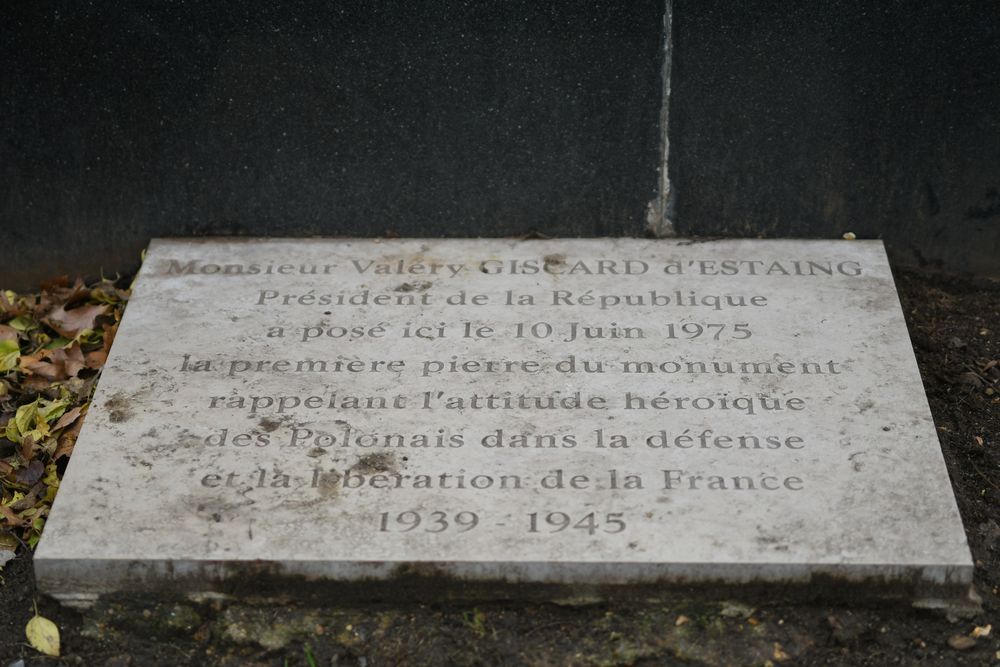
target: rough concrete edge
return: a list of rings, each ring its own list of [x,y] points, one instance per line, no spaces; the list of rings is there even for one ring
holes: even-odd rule
[[[672,190],[668,167],[669,155],[669,111],[673,46],[672,33],[672,0],[665,0],[664,7],[663,32],[662,100],[660,114],[660,145],[659,184],[657,196],[647,204],[647,230],[655,238],[674,237],[676,233],[672,218],[673,201]]]
[[[969,593],[974,573],[972,563],[909,564],[905,565],[824,563],[768,564],[731,563],[729,574],[716,571],[718,564],[692,563],[563,563],[571,568],[554,577],[550,563],[529,562],[505,563],[371,561],[354,563],[314,561],[229,561],[104,559],[83,563],[70,558],[41,558],[34,563],[38,590],[71,608],[87,608],[103,596],[123,594],[200,598],[277,600],[287,598],[314,604],[326,600],[368,602],[521,600],[528,603],[580,597],[607,600],[667,599],[683,592],[697,592],[708,599],[743,598],[766,604],[782,599],[804,601],[816,599],[853,604],[907,604],[921,608],[959,611],[970,607]],[[498,566],[514,567],[515,572],[501,572]],[[611,572],[617,575],[602,583],[596,583]],[[336,571],[345,565],[349,571]]]

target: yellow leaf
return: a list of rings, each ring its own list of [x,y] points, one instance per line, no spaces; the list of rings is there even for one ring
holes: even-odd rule
[[[25,332],[37,327],[37,324],[32,320],[24,316],[18,316],[6,323],[7,325],[18,331]]]
[[[41,447],[40,443],[41,443],[46,439],[49,434],[48,425],[43,423],[38,428],[22,434],[21,441],[22,446],[26,448],[30,446],[32,450],[37,447]],[[30,445],[28,443],[30,438]]]
[[[45,466],[45,475],[42,480],[48,488],[58,488],[60,482],[56,465],[55,463],[50,463]]]
[[[5,372],[13,370],[18,367],[20,352],[19,345],[17,340],[4,339],[0,341],[0,372]]]
[[[37,412],[39,417],[39,423],[52,422],[62,416],[68,406],[68,402],[61,400],[50,401],[45,399],[40,399]]]
[[[38,415],[38,399],[36,401],[18,408],[13,419],[11,421],[16,428],[18,434],[24,434],[30,431]],[[16,438],[10,438],[12,441]],[[8,431],[10,425],[8,423]]]
[[[26,625],[25,632],[27,638],[32,647],[46,655],[56,657],[60,656],[60,640],[58,627],[50,620],[36,614]]]
[[[24,498],[24,493],[19,491],[15,491],[12,495],[10,499],[2,504],[6,506],[10,506]]]

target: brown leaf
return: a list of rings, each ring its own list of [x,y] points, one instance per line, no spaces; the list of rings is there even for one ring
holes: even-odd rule
[[[67,348],[54,351],[57,353],[61,353],[66,373],[68,377],[75,377],[82,370],[86,367],[84,356],[79,343],[75,343]]]
[[[96,370],[104,366],[107,360],[107,352],[103,350],[94,350],[94,351],[86,353],[85,358],[85,364],[88,369]]]
[[[26,355],[21,357],[20,362],[20,366],[21,370],[41,377],[50,381],[59,381],[67,378],[64,366],[60,364],[43,361],[44,355]]]
[[[73,339],[82,331],[86,329],[94,329],[96,318],[108,312],[108,305],[87,305],[67,311],[63,305],[50,312],[44,321],[65,338]]]
[[[25,378],[22,382],[22,390],[23,390],[29,393],[39,393],[44,391],[51,386],[50,381],[40,376],[36,376],[32,375]]]
[[[107,361],[109,353],[117,332],[119,324],[117,322],[110,325],[102,325],[104,333],[102,349],[92,351],[85,354],[85,364],[88,369],[96,370],[102,368]]]
[[[30,435],[26,435],[22,437],[19,448],[19,452],[22,458],[27,461],[33,459],[32,455],[35,443],[34,437]]]
[[[13,510],[6,506],[0,504],[0,517],[6,520],[8,526],[17,527],[22,526],[24,522],[21,518],[17,516]]]
[[[0,324],[0,340],[18,340],[18,332],[11,327],[6,325]]]
[[[60,381],[76,376],[86,365],[82,350],[77,342],[67,348],[44,351],[39,354],[22,356],[20,363],[22,370],[38,375],[52,381]]]
[[[76,421],[80,416],[82,414],[83,406],[78,406],[64,413],[55,424],[51,427],[54,432],[69,425]]]
[[[11,504],[10,507],[13,511],[18,512],[34,507],[37,501],[46,491],[46,485],[42,482],[36,482],[24,496],[16,502]]]
[[[83,420],[77,420],[73,425],[65,430],[58,438],[58,445],[52,456],[52,460],[55,461],[64,456],[68,456],[72,454],[77,439],[83,424]]]
[[[104,325],[103,350],[106,354],[109,353],[117,332],[119,325],[117,322],[111,325]]]
[[[41,478],[45,471],[44,466],[39,460],[33,460],[26,466],[17,470],[15,477],[16,482],[20,484],[31,485],[36,483]]]
[[[63,277],[49,285],[42,284],[43,292],[48,292],[55,302],[65,305],[70,305],[90,297],[91,291],[81,279],[77,278],[71,286],[67,277]]]

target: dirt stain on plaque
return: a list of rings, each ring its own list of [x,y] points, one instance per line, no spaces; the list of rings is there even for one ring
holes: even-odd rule
[[[563,254],[556,253],[558,254],[551,254],[543,256],[543,270],[546,272],[551,272],[553,268],[564,266],[566,263],[566,256]]]
[[[280,427],[281,423],[279,420],[267,418],[263,418],[259,423],[260,428],[266,432],[270,433],[274,431]]]
[[[400,292],[424,292],[431,288],[434,284],[430,281],[412,281],[410,282],[406,282],[395,288],[395,291]]]
[[[363,474],[386,473],[392,473],[397,472],[398,465],[395,454],[390,452],[368,454],[360,457],[357,462],[350,469],[356,472]]]
[[[122,423],[128,421],[135,415],[131,405],[131,399],[123,392],[118,392],[105,402],[104,406],[109,412],[109,420],[113,423]]]

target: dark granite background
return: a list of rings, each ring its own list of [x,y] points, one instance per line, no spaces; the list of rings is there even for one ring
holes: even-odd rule
[[[851,230],[860,238],[884,238],[896,262],[1000,276],[1000,4],[993,2],[932,1],[926,2],[844,0],[820,3],[713,0],[673,0],[674,51],[670,113],[670,173],[675,194],[673,216],[679,234],[755,236],[838,237]]]
[[[5,248],[0,284],[24,287],[56,272],[93,273],[136,266],[141,249],[152,236],[220,234],[295,236],[319,235],[488,236],[525,234],[537,230],[552,235],[617,235],[642,233],[647,202],[656,196],[661,96],[662,4],[654,0],[622,2],[508,2],[383,0],[363,3],[250,1],[241,2],[33,3],[5,8],[0,35],[0,220]]]
[[[647,204],[658,196],[664,2],[484,2],[384,0],[364,3],[246,1],[232,4],[183,2],[23,3],[4,8],[0,28],[0,285],[22,289],[58,273],[83,274],[132,269],[149,237],[181,235],[320,235],[505,236],[538,232],[557,236],[644,235]],[[673,69],[670,117],[671,217],[681,235],[840,237],[845,231],[886,240],[896,262],[1000,276],[1000,11],[993,2],[869,2],[845,0],[819,4],[673,0]]]

